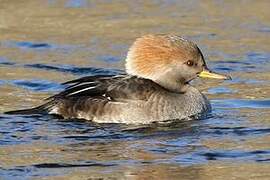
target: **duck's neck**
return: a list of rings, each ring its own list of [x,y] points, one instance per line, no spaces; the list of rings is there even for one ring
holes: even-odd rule
[[[155,82],[159,84],[159,85],[172,92],[179,93],[186,93],[187,89],[191,86],[189,84],[184,82],[185,81],[171,81],[159,79],[160,80],[155,80]]]

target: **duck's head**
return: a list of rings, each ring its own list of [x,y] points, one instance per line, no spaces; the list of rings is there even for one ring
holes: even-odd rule
[[[133,44],[129,50],[126,60],[126,70],[128,74],[134,75],[143,78],[149,79],[157,83],[165,88],[175,92],[179,92],[183,91],[183,87],[187,84],[193,79],[197,77],[207,78],[226,79],[230,79],[230,77],[225,75],[218,74],[210,71],[207,67],[202,53],[196,44],[183,38],[179,36],[173,35],[147,35],[137,39]]]

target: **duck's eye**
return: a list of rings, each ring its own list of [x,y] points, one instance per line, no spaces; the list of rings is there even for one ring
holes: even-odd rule
[[[185,63],[189,66],[193,66],[194,64],[194,62],[190,60],[189,60]]]

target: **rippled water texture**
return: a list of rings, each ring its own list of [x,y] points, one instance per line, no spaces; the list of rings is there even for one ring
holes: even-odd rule
[[[0,154],[0,179],[89,179],[93,178],[124,179],[234,179],[270,179],[270,65],[270,1],[253,1],[249,0],[235,1],[202,1],[190,0],[142,1],[32,0],[23,1],[7,0],[0,0]],[[232,81],[195,80],[194,84],[208,96],[213,106],[213,112],[209,118],[199,121],[180,123],[143,126],[133,126],[110,124],[97,124],[92,122],[63,120],[48,116],[14,116],[2,115],[4,111],[29,107],[40,104],[43,99],[62,89],[61,82],[91,74],[116,74],[123,70],[125,56],[128,48],[135,38],[148,33],[175,33],[194,40],[203,51],[211,68],[222,73],[228,73],[233,77]]]

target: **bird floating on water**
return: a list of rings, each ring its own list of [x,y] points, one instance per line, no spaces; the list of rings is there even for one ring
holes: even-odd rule
[[[101,123],[114,123],[143,124],[173,120],[179,120],[202,117],[211,111],[211,105],[205,96],[197,89],[190,85],[190,81],[197,77],[223,79],[223,80],[230,79],[230,76],[215,73],[210,71],[207,67],[202,53],[196,44],[177,35],[146,35],[137,39],[129,49],[126,59],[126,73],[117,75],[97,75],[84,77],[63,83],[67,86],[65,90],[55,95],[48,98],[46,103],[40,106],[34,108],[7,112],[7,114],[50,114],[59,115],[65,118],[76,118],[89,120]]]

